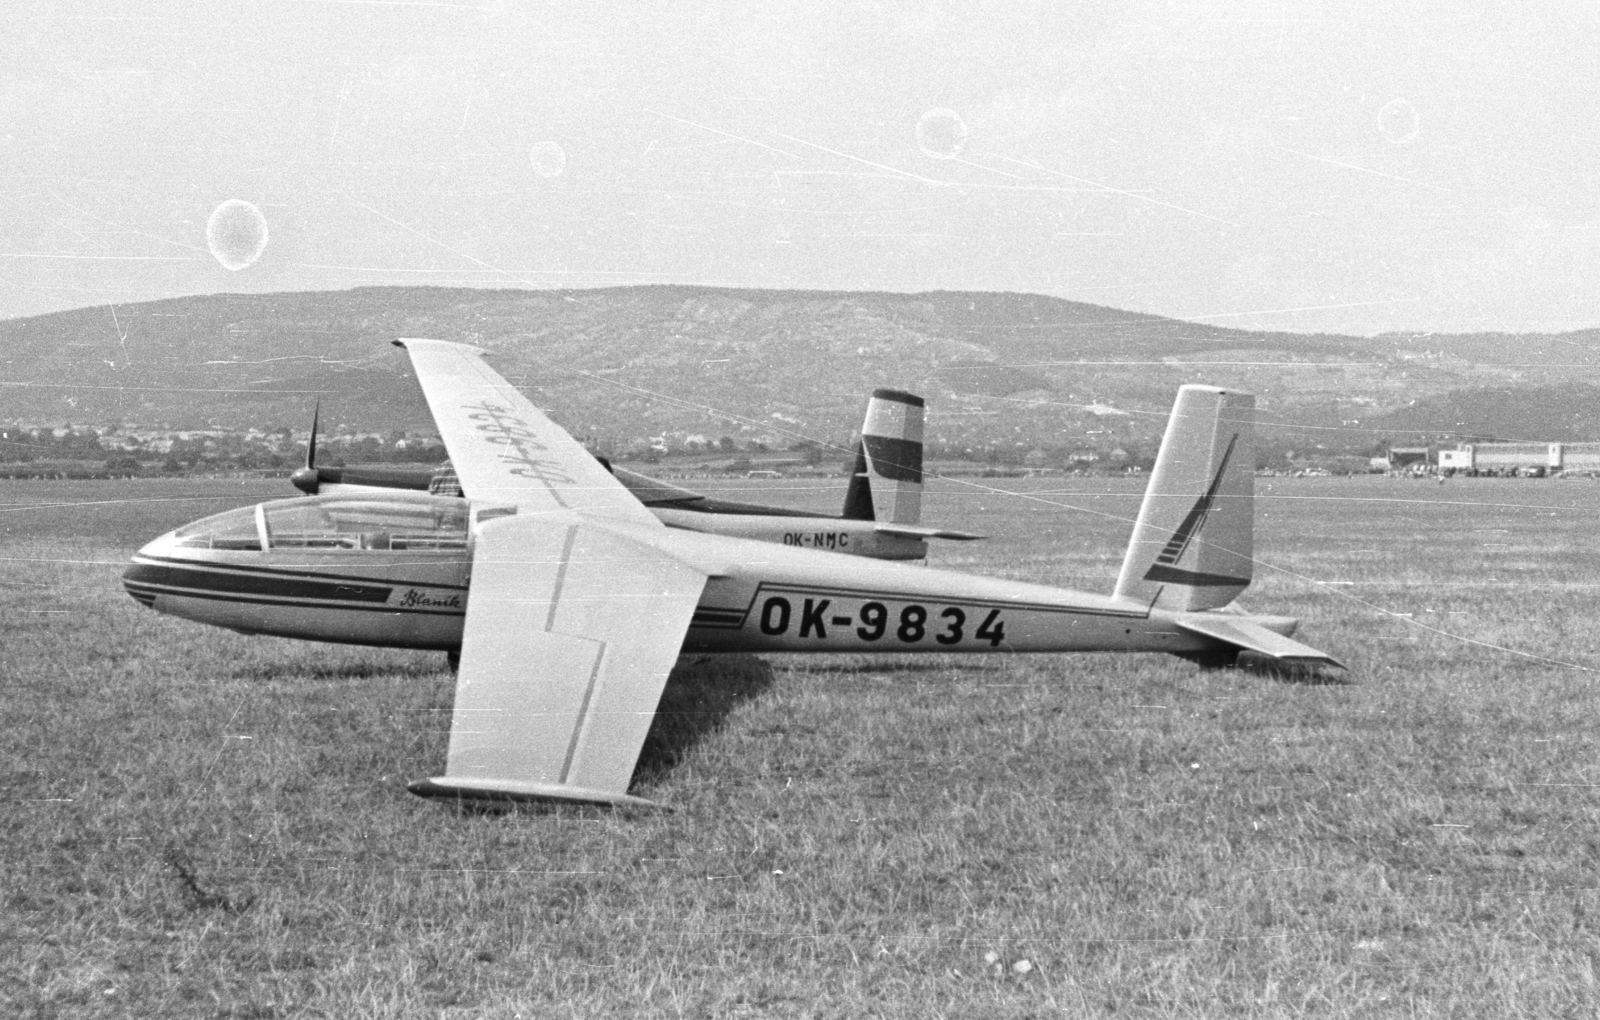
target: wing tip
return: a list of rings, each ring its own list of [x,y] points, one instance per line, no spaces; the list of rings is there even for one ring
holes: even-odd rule
[[[444,776],[415,781],[407,785],[409,792],[426,799],[456,801],[467,804],[566,803],[672,810],[668,806],[646,799],[619,793],[559,784],[487,779],[483,780]]]
[[[467,353],[483,356],[488,354],[488,350],[474,345],[436,339],[415,337],[401,337],[391,341],[392,345],[404,349],[410,350],[413,345],[419,345],[440,347],[458,350]]]

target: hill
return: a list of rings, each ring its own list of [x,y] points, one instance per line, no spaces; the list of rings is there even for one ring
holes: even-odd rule
[[[1509,392],[1560,383],[1600,362],[1600,331],[1538,337],[1391,335],[1374,338],[1256,332],[1188,322],[1035,295],[945,292],[914,294],[744,290],[658,286],[570,291],[385,288],[263,295],[216,295],[82,309],[0,323],[6,420],[15,422],[160,425],[175,428],[306,428],[313,400],[322,399],[326,421],[356,429],[427,428],[429,419],[404,357],[387,343],[398,336],[426,336],[478,344],[493,352],[497,366],[576,434],[616,447],[671,432],[742,438],[849,440],[869,389],[884,384],[926,394],[931,402],[930,440],[951,448],[994,445],[1147,445],[1156,442],[1176,385],[1190,381],[1254,389],[1268,440],[1353,448],[1373,445],[1376,421],[1420,430],[1425,419],[1403,409],[1462,390]]]
[[[1568,442],[1592,441],[1600,437],[1600,387],[1587,383],[1566,382],[1540,386],[1494,387],[1460,390],[1424,399],[1389,413],[1372,417],[1366,424],[1374,430],[1400,436],[1440,437],[1445,436],[1463,440],[1486,439]]]

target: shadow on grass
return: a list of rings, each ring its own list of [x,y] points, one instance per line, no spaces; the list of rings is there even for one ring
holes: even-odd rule
[[[327,663],[322,662],[272,663],[243,665],[232,672],[231,679],[258,681],[323,681],[360,680],[383,676],[405,677],[409,678],[431,676],[447,668],[442,657],[437,662],[423,661],[403,663],[362,661]]]
[[[717,730],[736,707],[762,694],[773,683],[774,674],[767,662],[750,655],[722,655],[681,658],[669,677],[643,745],[628,791],[636,796],[651,797],[648,788],[666,776],[703,738]],[[538,800],[514,801],[443,799],[442,803],[464,818],[496,818],[507,814],[602,818],[651,809]]]
[[[1240,653],[1236,667],[1241,671],[1283,682],[1309,686],[1352,686],[1357,683],[1348,670],[1323,665],[1280,661],[1267,656],[1250,653]]]
[[[767,662],[750,655],[722,655],[680,660],[668,680],[635,769],[634,783],[647,785],[660,779],[690,752],[704,737],[716,730],[737,706],[758,696],[773,684],[774,674]]]
[[[1007,668],[1006,664],[995,661],[994,657],[952,655],[946,660],[935,663],[925,659],[900,656],[859,662],[842,662],[836,658],[813,658],[809,664],[796,666],[791,672],[825,672],[829,674],[856,675],[912,673],[926,673],[935,670],[970,672],[997,672]]]

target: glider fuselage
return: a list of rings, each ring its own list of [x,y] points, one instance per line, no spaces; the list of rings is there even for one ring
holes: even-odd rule
[[[446,650],[460,648],[472,569],[471,521],[492,518],[498,509],[448,497],[355,494],[281,500],[220,514],[162,536],[141,549],[123,577],[131,596],[161,612],[243,632],[343,643]],[[682,646],[685,652],[837,651],[848,652],[936,651],[955,652],[1108,650],[1198,652],[1211,644],[1172,625],[1172,614],[1113,597],[757,542],[679,532],[673,541],[682,551],[728,564],[708,579]],[[1293,630],[1287,618],[1273,629]]]

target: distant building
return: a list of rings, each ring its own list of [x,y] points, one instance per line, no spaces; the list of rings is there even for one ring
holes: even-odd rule
[[[1390,470],[1401,471],[1417,469],[1426,469],[1431,462],[1430,451],[1428,447],[1391,447],[1387,458]]]
[[[1455,450],[1439,450],[1438,463],[1439,469],[1476,473],[1493,473],[1508,474],[1537,471],[1600,472],[1600,442],[1557,443],[1489,442],[1459,445]]]

